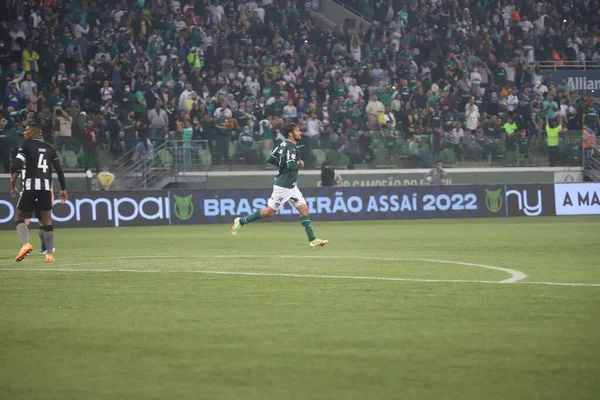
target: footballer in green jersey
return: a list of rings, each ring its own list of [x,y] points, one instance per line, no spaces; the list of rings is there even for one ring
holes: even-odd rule
[[[308,206],[302,194],[296,184],[299,169],[303,167],[304,163],[300,156],[297,144],[303,135],[295,123],[283,125],[282,132],[286,139],[270,153],[267,162],[279,168],[278,174],[275,178],[272,194],[268,201],[267,207],[246,216],[235,218],[234,223],[231,228],[231,233],[235,236],[242,226],[258,220],[273,217],[282,205],[287,202],[293,207],[297,209],[300,215],[300,220],[305,230],[311,248],[324,246],[329,242],[315,236],[310,219]]]

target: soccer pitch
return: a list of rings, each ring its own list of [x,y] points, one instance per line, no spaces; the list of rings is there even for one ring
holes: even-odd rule
[[[30,233],[36,251],[20,264],[11,261],[20,246],[15,232],[0,233],[0,399],[244,399],[598,399],[600,387],[600,217],[555,217],[458,220],[314,223],[317,236],[331,241],[325,248],[309,249],[301,223],[256,223],[245,227],[233,238],[225,225],[179,227],[76,229],[56,230],[56,264],[44,264],[36,231]]]

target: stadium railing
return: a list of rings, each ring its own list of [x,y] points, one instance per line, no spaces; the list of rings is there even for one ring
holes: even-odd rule
[[[568,60],[566,61],[540,61],[539,64],[541,69],[546,71],[549,70],[585,70],[583,71],[592,70],[596,70],[600,69],[600,62],[591,60],[579,61]]]
[[[151,156],[140,158],[136,157],[135,153],[127,154],[120,160],[120,164],[112,172],[115,176],[115,182],[113,188],[117,190],[139,190],[162,189],[171,183],[183,178],[187,172],[194,172],[207,171],[212,162],[208,141],[204,140],[185,141],[181,140],[166,140],[154,147]]]

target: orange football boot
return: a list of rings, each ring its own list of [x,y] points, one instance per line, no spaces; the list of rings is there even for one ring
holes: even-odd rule
[[[28,255],[33,251],[33,247],[30,243],[26,243],[26,244],[22,246],[19,253],[15,258],[15,262],[20,262],[25,259],[27,255]]]

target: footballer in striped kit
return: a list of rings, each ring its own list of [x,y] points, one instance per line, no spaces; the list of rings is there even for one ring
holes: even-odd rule
[[[16,177],[22,172],[22,187],[16,209],[15,215],[16,227],[21,243],[21,250],[15,258],[15,262],[20,262],[34,250],[30,242],[28,227],[25,220],[31,217],[34,211],[38,211],[41,228],[44,232],[44,239],[47,249],[46,262],[54,262],[53,250],[54,246],[54,235],[51,212],[53,203],[52,194],[52,172],[54,167],[58,178],[61,190],[59,196],[62,203],[66,202],[67,197],[65,177],[61,167],[57,152],[52,145],[40,139],[40,124],[30,122],[24,134],[26,141],[19,150],[11,169],[11,194],[16,197]]]

